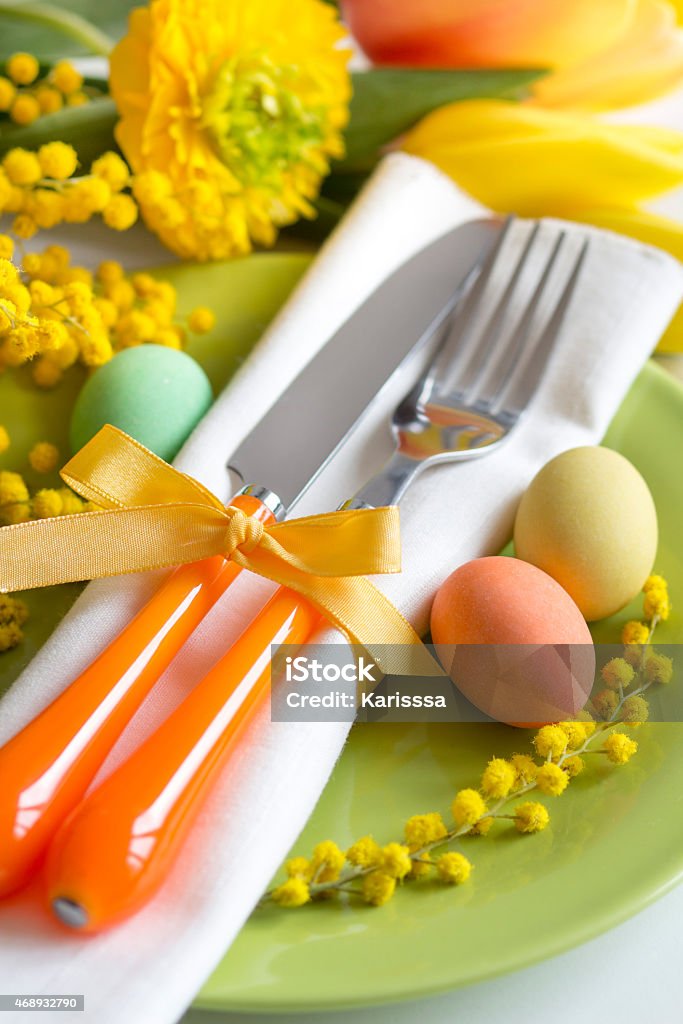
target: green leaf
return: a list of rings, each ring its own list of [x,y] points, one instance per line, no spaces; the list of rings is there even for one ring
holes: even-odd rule
[[[347,207],[355,198],[367,180],[372,168],[362,171],[342,170],[336,174],[337,166],[333,164],[332,173],[323,182],[321,197],[326,200]]]
[[[16,3],[17,13],[5,17],[0,11],[0,60],[18,50],[26,50],[49,62],[63,57],[93,53],[92,49],[63,34],[52,27],[30,21],[18,20],[23,4],[20,0]],[[68,0],[68,3],[54,4],[55,7],[68,8],[68,14],[79,16],[92,24],[114,40],[119,39],[125,32],[129,11],[135,7],[144,6],[143,0]],[[27,7],[38,6],[27,3]]]
[[[89,168],[91,161],[107,150],[116,148],[113,132],[117,119],[116,107],[109,97],[101,97],[81,106],[66,107],[55,113],[42,116],[32,124],[24,127],[17,126],[6,120],[0,127],[0,156],[15,145],[34,150],[44,143],[58,139],[74,146],[84,167]]]
[[[539,70],[427,70],[377,68],[353,74],[354,94],[351,103],[351,118],[346,134],[346,158],[334,166],[334,172],[367,171],[376,163],[381,148],[406,131],[430,111],[445,104],[474,98],[501,97],[515,99],[523,96],[529,84],[545,73]]]

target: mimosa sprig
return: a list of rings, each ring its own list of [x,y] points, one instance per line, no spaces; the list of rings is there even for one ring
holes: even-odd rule
[[[310,858],[299,856],[285,862],[286,881],[266,893],[262,901],[293,908],[344,892],[376,907],[390,901],[399,883],[431,875],[446,884],[457,885],[467,882],[474,865],[461,851],[444,849],[467,835],[487,835],[495,820],[510,822],[521,836],[544,830],[551,820],[545,804],[535,799],[521,799],[534,794],[556,798],[567,790],[571,780],[585,769],[587,755],[599,755],[615,766],[625,766],[638,750],[638,742],[618,726],[633,730],[647,720],[649,711],[645,694],[653,685],[670,683],[673,675],[672,659],[654,650],[652,643],[657,624],[669,617],[670,605],[666,581],[660,576],[650,576],[644,585],[644,622],[629,621],[622,631],[623,656],[611,659],[600,671],[604,687],[575,721],[542,726],[533,737],[533,753],[515,754],[508,759],[494,757],[484,770],[478,789],[464,788],[454,796],[448,825],[439,812],[414,815],[405,823],[403,839],[382,846],[370,835],[363,836],[344,852],[330,839],[317,844]]]

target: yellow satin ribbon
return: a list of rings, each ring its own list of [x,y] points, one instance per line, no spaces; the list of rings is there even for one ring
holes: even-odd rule
[[[333,512],[266,526],[234,506],[226,506],[199,482],[175,469],[119,429],[107,424],[61,470],[62,479],[81,496],[101,506],[103,510],[15,524],[0,528],[0,591],[8,592],[174,566],[221,554],[246,569],[298,591],[353,642],[366,648],[383,672],[441,674],[410,624],[364,575],[400,572],[399,512],[396,507]]]

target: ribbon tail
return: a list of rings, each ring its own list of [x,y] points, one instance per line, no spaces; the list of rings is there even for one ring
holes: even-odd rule
[[[334,591],[330,594],[329,579],[313,578],[308,597],[330,622],[342,631],[352,643],[363,647],[384,675],[419,676],[444,676],[443,670],[429,652],[412,626],[382,592],[364,577],[335,579]]]
[[[315,606],[326,619],[343,633],[352,644],[362,646],[384,674],[406,675],[443,676],[443,670],[431,655],[414,629],[382,592],[363,576],[345,577],[321,577],[300,571],[280,561],[276,563],[258,548],[247,554],[239,550],[234,552],[233,559],[240,566],[294,590]]]

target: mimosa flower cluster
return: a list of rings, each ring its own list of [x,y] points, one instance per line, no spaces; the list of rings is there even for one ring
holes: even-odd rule
[[[642,723],[648,719],[648,706],[643,694],[653,683],[668,684],[673,679],[673,663],[670,657],[659,652],[652,645],[651,641],[657,624],[668,619],[671,608],[667,582],[661,575],[651,575],[644,584],[643,621],[632,620],[626,623],[622,631],[623,656],[611,659],[601,670],[601,676],[604,687],[593,696],[588,708],[597,719],[610,720],[618,716],[622,721],[633,725]]]
[[[0,653],[15,648],[23,639],[22,627],[28,618],[28,609],[23,601],[9,595],[0,594]]]
[[[52,141],[41,146],[36,152],[20,147],[13,148],[3,157],[0,169],[0,213],[13,213],[12,232],[20,239],[30,239],[40,229],[51,229],[62,223],[84,223],[99,214],[106,225],[116,230],[127,230],[137,221],[138,206],[127,190],[131,184],[128,166],[116,152],[106,152],[92,163],[89,173],[78,173],[78,155],[73,147],[61,141]]]
[[[99,507],[95,503],[85,501],[68,487],[50,488],[40,488],[32,496],[25,480],[21,473],[9,470],[0,470],[0,525],[7,525],[34,519],[41,519],[59,515],[75,514],[79,512],[95,510]],[[46,441],[36,442],[28,454],[28,463],[33,471],[40,474],[54,474],[60,463],[60,452],[54,444]],[[0,425],[0,454],[10,448],[10,437],[6,428]]]
[[[15,245],[9,235],[0,235],[0,369],[31,364],[33,380],[41,388],[51,388],[58,384],[65,370],[78,363],[92,369],[104,365],[119,350],[149,342],[177,349],[183,348],[190,334],[202,334],[212,330],[215,320],[212,310],[199,306],[184,316],[178,314],[176,289],[169,283],[145,273],[126,274],[118,261],[103,261],[94,273],[84,267],[71,264],[69,251],[65,246],[50,245],[43,252],[25,254],[20,268],[11,262]]]
[[[4,73],[0,75],[0,113],[19,126],[30,125],[42,115],[55,113],[65,107],[81,106],[102,93],[97,89],[84,85],[83,75],[67,60],[58,61],[47,73],[43,74],[37,58],[30,53],[18,52],[7,59],[4,65]]]
[[[465,837],[488,835],[497,823],[506,824],[524,837],[545,830],[550,824],[550,811],[538,797],[554,798],[566,793],[575,777],[585,770],[590,756],[598,756],[614,766],[625,766],[638,750],[638,743],[630,733],[648,719],[648,706],[644,694],[653,684],[670,682],[674,673],[671,659],[657,652],[650,644],[658,622],[668,617],[670,606],[667,583],[662,576],[650,576],[644,586],[644,622],[628,622],[623,631],[624,656],[612,659],[600,670],[604,687],[575,721],[545,725],[534,734],[531,753],[517,753],[508,758],[493,757],[484,770],[477,788],[464,788],[455,794],[447,820],[437,811],[415,815],[406,822],[402,840],[381,845],[370,835],[363,836],[344,852],[330,839],[317,844],[310,858],[298,856],[285,862],[286,881],[266,893],[263,899],[291,909],[343,892],[376,907],[388,903],[401,883],[427,878],[449,885],[466,884],[474,867],[462,851],[445,849]]]

